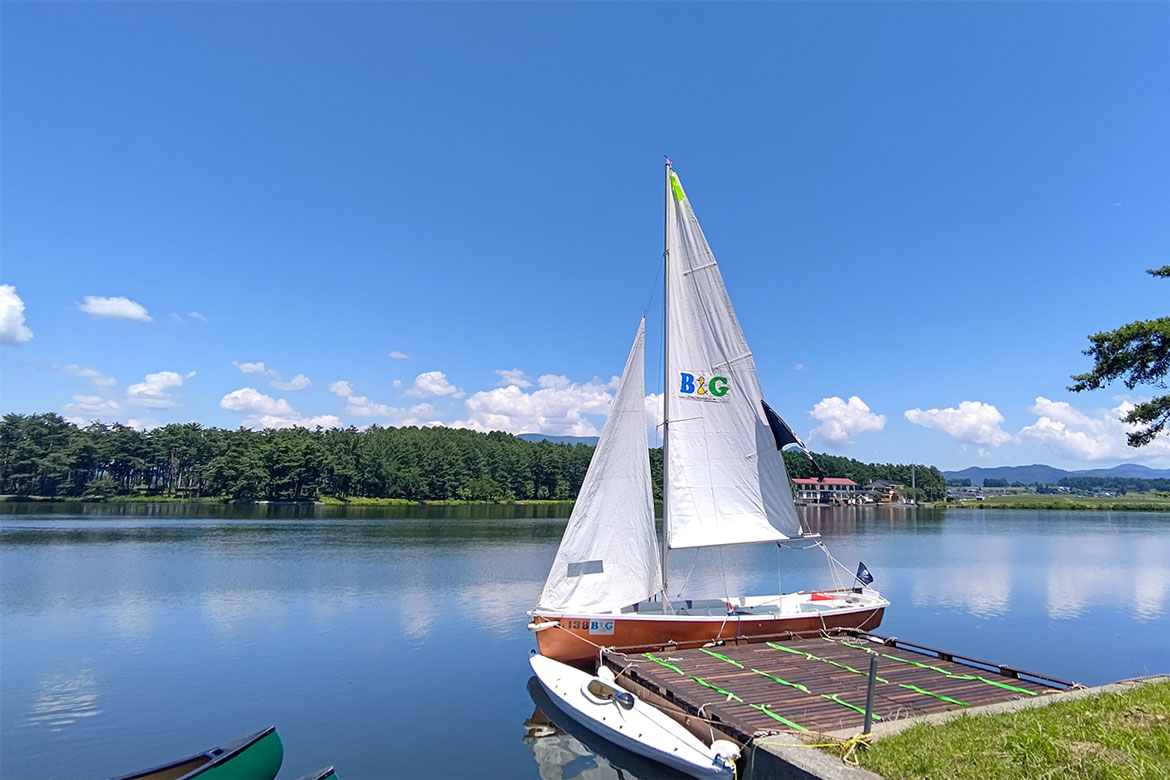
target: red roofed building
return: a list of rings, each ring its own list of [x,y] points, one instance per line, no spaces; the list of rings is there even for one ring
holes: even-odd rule
[[[797,498],[813,503],[832,503],[851,502],[859,497],[860,486],[851,479],[826,477],[822,480],[817,478],[801,479],[792,479]]]

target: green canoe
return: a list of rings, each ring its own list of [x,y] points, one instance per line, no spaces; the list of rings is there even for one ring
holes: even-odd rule
[[[263,731],[189,757],[144,771],[114,779],[117,780],[220,780],[273,780],[280,768],[283,758],[283,745],[273,725]]]

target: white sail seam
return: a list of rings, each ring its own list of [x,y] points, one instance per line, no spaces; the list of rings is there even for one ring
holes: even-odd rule
[[[712,261],[700,266],[692,268],[683,272],[684,276],[692,274],[697,272],[718,265],[713,259]]]
[[[712,365],[712,370],[724,367],[728,367],[732,364],[741,361],[753,358],[753,354],[749,351],[736,357],[728,359],[723,362]]]

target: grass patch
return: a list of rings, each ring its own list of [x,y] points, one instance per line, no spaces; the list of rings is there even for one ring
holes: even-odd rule
[[[1137,511],[1163,511],[1170,512],[1170,497],[1164,497],[1151,492],[1111,497],[1079,497],[1074,495],[1025,493],[986,497],[983,501],[970,500],[945,504],[949,508],[982,509],[1078,510]]]
[[[923,780],[941,778],[952,780],[1029,780],[1045,778],[1064,780],[1150,780],[1170,778],[1170,681],[1137,686],[1127,691],[1062,702],[1005,714],[963,716],[940,725],[919,724],[897,735],[878,740],[870,749],[857,752],[861,765],[894,780]]]

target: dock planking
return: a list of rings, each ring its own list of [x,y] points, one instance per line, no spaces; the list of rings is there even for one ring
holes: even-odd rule
[[[891,639],[860,633],[682,650],[670,649],[642,655],[605,651],[602,662],[637,686],[679,707],[683,712],[713,721],[712,726],[740,743],[766,732],[827,732],[863,728],[870,655],[878,655],[874,700],[875,721],[900,719],[1042,695],[1073,687],[1073,683]]]

